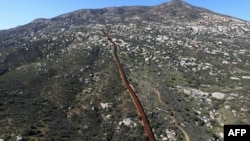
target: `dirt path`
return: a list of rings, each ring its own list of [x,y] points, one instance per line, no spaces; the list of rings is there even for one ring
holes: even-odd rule
[[[137,110],[137,112],[143,124],[144,130],[146,134],[148,141],[155,141],[155,139],[148,122],[146,115],[140,102],[134,91],[131,87],[128,81],[125,73],[119,59],[117,55],[117,46],[105,31],[103,31],[103,33],[107,38],[108,36],[108,41],[111,42],[114,48],[113,49],[113,55],[117,66],[122,80],[130,95]]]
[[[165,107],[170,109],[172,113],[167,117],[171,118],[174,123],[174,124],[177,128],[181,130],[185,138],[185,141],[190,141],[190,138],[187,132],[180,126],[175,118],[175,113],[174,109],[170,107],[163,102],[161,98],[161,93],[154,87],[151,88],[155,91],[155,92],[157,95],[159,101],[161,105],[164,105]],[[159,85],[158,83],[157,87]]]

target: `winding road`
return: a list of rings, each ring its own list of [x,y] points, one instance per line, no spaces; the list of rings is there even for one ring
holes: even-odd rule
[[[137,110],[137,112],[142,122],[146,136],[148,141],[155,141],[155,139],[148,122],[146,115],[140,102],[134,91],[131,87],[128,81],[125,73],[123,68],[117,55],[117,46],[110,36],[103,30],[104,31],[102,31],[105,36],[108,37],[108,41],[113,44],[113,56],[115,60],[117,66],[122,80],[130,95]]]

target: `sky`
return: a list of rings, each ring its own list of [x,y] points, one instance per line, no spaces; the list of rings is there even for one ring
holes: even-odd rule
[[[52,18],[62,14],[70,12],[81,9],[92,9],[109,7],[126,6],[131,6],[140,5],[151,6],[163,3],[164,2],[168,2],[171,0],[0,0],[0,29],[7,29],[26,24],[38,18]],[[250,0],[182,0],[188,3],[196,6],[205,8],[215,12],[232,16],[243,20],[250,21]]]

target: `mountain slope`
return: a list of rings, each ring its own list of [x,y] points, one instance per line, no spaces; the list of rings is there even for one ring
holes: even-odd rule
[[[111,52],[112,47],[100,31],[105,29],[118,45],[118,54],[127,76],[141,102],[149,120],[150,126],[157,140],[184,140],[185,136],[182,129],[187,133],[191,140],[222,140],[223,124],[249,124],[249,83],[250,79],[249,52],[250,40],[249,36],[250,28],[250,23],[227,16],[214,13],[208,10],[190,5],[181,1],[174,1],[150,7],[141,6],[137,7],[123,7],[81,10],[61,15],[51,19],[38,19],[26,25],[8,30],[0,31],[0,128],[0,139],[13,140],[19,135],[28,140],[146,140],[142,126],[132,102],[121,80]]]

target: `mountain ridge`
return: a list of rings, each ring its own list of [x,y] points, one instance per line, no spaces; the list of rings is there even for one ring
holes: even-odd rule
[[[141,124],[129,95],[123,85],[111,53],[112,47],[100,31],[106,30],[118,46],[118,55],[130,83],[141,102],[147,116],[154,135],[157,140],[182,140],[187,136],[183,134],[182,129],[186,131],[191,140],[223,140],[223,124],[249,124],[249,90],[250,71],[249,41],[250,23],[226,16],[216,14],[205,9],[194,7],[179,0],[150,7],[145,6],[137,7],[125,7],[81,10],[65,14],[49,19],[38,19],[26,25],[11,29],[0,31],[0,99],[0,127],[4,130],[0,130],[0,139],[13,140],[18,136],[26,140],[146,140]]]
[[[229,15],[217,13],[205,8],[197,7],[199,6],[194,6],[185,2],[181,0],[180,1],[178,0],[175,2],[175,0],[171,0],[170,2],[166,2],[152,6],[142,6],[144,5],[138,6],[125,6],[113,7],[109,7],[94,9],[83,9],[77,10],[63,14],[61,14],[52,18],[42,18],[34,19],[31,23],[39,21],[47,21],[55,19],[62,17],[65,17],[67,14],[69,17],[72,16],[77,13],[88,12],[92,12],[90,11],[96,12],[101,11],[98,13],[104,13],[105,10],[108,14],[108,12],[113,12],[109,9],[115,9],[120,10],[118,9],[125,10],[127,8],[143,8],[150,9],[154,7],[162,6],[166,6],[167,9],[167,6],[175,6],[180,8],[192,6],[192,8],[196,8],[204,11],[207,12],[215,14],[222,16],[225,16],[229,18],[246,22],[250,22],[249,21],[234,17]],[[14,28],[8,29],[4,29],[1,31],[15,29],[15,27]],[[21,27],[26,25],[26,24],[24,25],[20,25],[16,27],[17,28]],[[74,14],[73,15],[69,15],[72,14]]]

